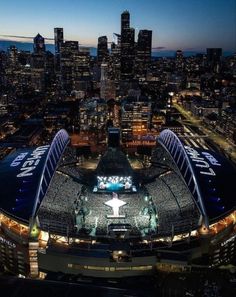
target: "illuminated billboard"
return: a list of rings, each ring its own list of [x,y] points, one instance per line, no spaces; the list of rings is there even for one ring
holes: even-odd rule
[[[130,176],[97,176],[97,188],[98,190],[113,191],[120,191],[125,190],[123,191],[131,190],[132,188],[132,177]]]

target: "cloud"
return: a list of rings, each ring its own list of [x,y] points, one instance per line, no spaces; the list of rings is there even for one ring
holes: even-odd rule
[[[155,51],[156,50],[163,50],[167,48],[163,46],[158,46],[160,47],[154,47],[151,49]]]
[[[15,35],[8,35],[0,34],[0,38],[7,40],[11,40],[21,42],[32,42],[33,38],[34,38],[33,36],[29,36]],[[50,43],[54,41],[54,38],[46,37],[44,37],[46,42]]]

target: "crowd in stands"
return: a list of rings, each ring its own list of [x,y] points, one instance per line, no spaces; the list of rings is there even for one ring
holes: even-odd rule
[[[152,153],[151,160],[151,164],[154,166],[161,168],[172,168],[170,169],[175,170],[177,169],[176,165],[173,160],[169,157],[168,153],[161,147],[160,146],[156,148],[155,148]]]
[[[159,223],[159,234],[176,233],[181,231],[188,232],[190,228],[197,224],[199,215],[198,214],[190,193],[186,186],[178,174],[172,171],[170,171],[162,175],[153,182],[146,185],[149,195],[151,195],[154,202],[156,206],[158,215]]]
[[[59,171],[70,176],[71,177],[77,179],[81,179],[83,175],[83,172],[76,166],[64,165],[66,166],[61,166],[58,168],[58,172]]]
[[[74,149],[68,148],[51,182],[47,193],[40,207],[38,214],[41,227],[44,230],[48,230],[54,233],[63,234],[98,236],[112,236],[109,227],[112,224],[125,224],[131,226],[128,236],[163,235],[177,234],[183,232],[188,232],[197,225],[199,219],[199,215],[194,204],[191,194],[184,182],[177,172],[176,166],[170,159],[168,155],[163,149],[159,147],[153,151],[150,167],[142,169],[139,173],[144,177],[144,181],[136,193],[118,193],[118,198],[127,203],[119,209],[119,213],[125,217],[109,219],[113,211],[110,207],[104,204],[112,198],[112,193],[93,193],[92,188],[81,183],[84,177],[84,173],[76,164],[76,155]]]
[[[62,158],[61,157],[60,163],[59,165],[61,166],[75,163],[77,162],[76,149],[72,147],[68,146],[65,151]]]
[[[42,203],[38,214],[40,222],[42,228],[47,230],[56,231],[56,229],[60,230],[64,232],[66,229],[66,233],[73,231],[74,227],[74,202],[78,194],[81,190],[82,185],[71,178],[67,175],[59,172],[56,172],[46,195]]]

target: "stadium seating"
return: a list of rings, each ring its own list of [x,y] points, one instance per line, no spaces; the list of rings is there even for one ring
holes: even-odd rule
[[[127,192],[118,193],[118,198],[127,203],[119,209],[119,213],[125,217],[121,218],[111,219],[109,217],[112,213],[112,208],[105,204],[108,200],[112,199],[112,193],[107,192],[101,193],[94,193],[92,187],[82,183],[86,173],[76,165],[76,161],[75,150],[68,148],[54,176],[48,191],[42,203],[38,213],[41,228],[45,230],[49,230],[54,233],[75,236],[106,237],[113,236],[109,229],[110,224],[120,224],[132,226],[127,233],[129,237],[141,237],[179,234],[184,232],[188,232],[198,225],[199,215],[194,203],[190,192],[179,174],[175,165],[170,159],[165,151],[159,147],[153,151],[150,167],[139,170],[138,174],[143,180],[136,193]]]

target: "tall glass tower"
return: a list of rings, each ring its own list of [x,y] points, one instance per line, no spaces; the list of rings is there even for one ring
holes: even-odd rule
[[[133,78],[134,72],[134,68],[133,70],[134,64],[134,55],[135,35],[135,30],[132,28],[130,28],[130,15],[128,11],[124,11],[121,15],[121,79],[126,80],[130,80]]]
[[[107,36],[101,36],[98,38],[97,55],[97,59],[99,64],[100,64],[105,60],[107,59],[109,53],[108,48],[108,43]]]
[[[121,34],[123,33],[124,29],[129,29],[130,27],[130,15],[128,11],[127,10],[125,11],[121,14]]]
[[[54,28],[54,34],[55,48],[55,52],[56,54],[60,53],[60,49],[62,44],[63,44],[64,39],[63,28]]]

